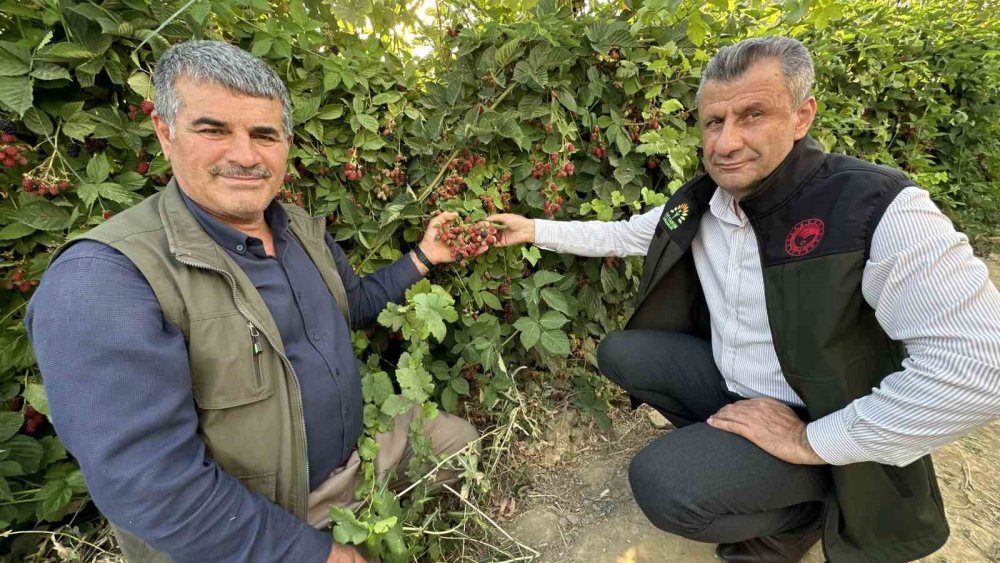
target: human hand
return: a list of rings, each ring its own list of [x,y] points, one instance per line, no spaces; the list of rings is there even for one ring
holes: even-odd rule
[[[326,563],[367,563],[367,560],[359,553],[355,547],[349,545],[335,544],[331,550]]]
[[[455,212],[444,212],[431,219],[422,239],[418,244],[421,249],[434,265],[454,262],[456,258],[454,251],[448,244],[440,239],[439,235],[440,229],[447,228],[446,224],[460,216]],[[472,258],[481,254],[488,250],[489,245],[485,242],[470,255],[465,255],[464,258]],[[428,269],[422,265],[416,257],[411,256],[421,273],[426,274]]]
[[[534,220],[515,214],[498,214],[489,216],[486,220],[492,222],[504,225],[503,229],[499,231],[499,238],[496,246],[501,247],[534,242],[535,234],[535,225]]]
[[[818,465],[827,464],[809,445],[806,433],[806,423],[800,419],[790,407],[776,400],[768,398],[759,398],[738,401],[725,406],[706,420],[710,426],[742,436],[770,454],[784,461],[795,464]]]

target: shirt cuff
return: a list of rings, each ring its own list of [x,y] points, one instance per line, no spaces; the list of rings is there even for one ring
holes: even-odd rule
[[[411,286],[421,280],[423,276],[408,253],[404,253],[402,257],[392,264],[388,266],[389,270],[389,278],[395,281],[401,289],[401,293],[392,300],[395,301],[402,299],[403,293]]]
[[[548,249],[554,248],[558,243],[558,221],[539,219],[534,219],[534,245]]]
[[[308,525],[303,522],[302,527],[302,531],[298,539],[295,543],[289,558],[290,561],[310,561],[318,563],[325,563],[333,547],[333,541],[331,533],[327,530],[318,529]]]
[[[806,428],[807,439],[809,444],[818,456],[831,465],[846,465],[855,463],[872,461],[872,457],[861,448],[850,434],[849,430],[851,426],[847,409],[841,409],[808,424]]]

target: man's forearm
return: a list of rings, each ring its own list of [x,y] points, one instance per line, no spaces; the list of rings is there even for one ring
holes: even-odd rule
[[[591,257],[618,256],[644,256],[647,252],[656,228],[657,223],[662,212],[662,206],[624,221],[556,221],[535,219],[535,245],[553,251]]]

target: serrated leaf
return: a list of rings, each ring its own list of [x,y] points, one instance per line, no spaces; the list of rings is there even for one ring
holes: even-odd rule
[[[378,94],[372,98],[372,105],[383,105],[397,102],[403,97],[399,92],[391,91],[387,91]]]
[[[402,395],[397,394],[388,397],[381,407],[381,412],[390,417],[393,418],[409,410],[413,405],[411,401]]]
[[[26,76],[19,76],[0,80],[0,104],[2,104],[21,117],[33,105],[33,80]]]
[[[55,462],[65,459],[67,457],[67,453],[64,447],[61,443],[58,438],[51,436],[40,438],[39,442],[43,448],[43,457],[41,462],[42,466],[48,466]]]
[[[33,107],[25,112],[22,122],[30,130],[40,136],[46,136],[51,135],[54,129],[52,121],[47,114]]]
[[[455,377],[450,380],[450,387],[457,393],[464,396],[469,394],[469,382],[463,377]]]
[[[532,283],[535,287],[540,287],[558,282],[565,277],[561,274],[546,270],[539,270],[532,275],[530,279]]]
[[[146,73],[142,72],[134,72],[127,80],[128,85],[139,97],[146,99],[153,99],[155,92],[150,76]]]
[[[24,390],[23,395],[27,402],[39,412],[50,417],[49,407],[46,394],[43,385],[36,383],[29,383]]]
[[[567,315],[573,315],[571,308],[567,299],[561,292],[554,288],[546,288],[541,291],[542,300],[552,308]]]
[[[370,115],[364,114],[359,114],[355,117],[357,117],[359,124],[366,129],[372,132],[377,134],[379,131],[379,124],[376,118]]]
[[[70,502],[73,493],[68,483],[64,480],[47,481],[38,492],[35,498],[39,503],[36,510],[36,516],[41,520],[55,520],[61,517],[62,512]]]
[[[320,109],[315,117],[322,120],[333,120],[342,117],[344,113],[344,106],[340,104],[331,104],[324,106]]]
[[[30,366],[35,363],[34,356],[23,324],[18,323],[13,326],[0,330],[0,369],[16,370]]]
[[[49,45],[39,50],[36,54],[36,58],[43,61],[70,62],[87,60],[97,56],[98,54],[81,45],[70,42],[62,42]]]
[[[68,70],[61,66],[51,63],[37,62],[32,70],[30,76],[40,80],[58,80],[60,79],[71,80],[72,78]]]
[[[44,451],[41,445],[34,439],[30,437],[22,435],[15,435],[6,441],[0,443],[0,449],[8,451],[8,459],[19,463],[27,474],[31,474],[36,472],[40,469],[40,464]]]
[[[417,319],[423,323],[426,328],[422,337],[426,338],[429,335],[433,335],[439,342],[444,340],[447,333],[447,327],[444,321],[453,322],[458,319],[458,315],[454,308],[454,299],[438,286],[434,287],[438,290],[418,295],[413,297],[414,311]]]
[[[542,330],[540,325],[534,320],[529,317],[520,317],[514,324],[514,328],[520,331],[520,340],[523,347],[527,350],[532,348],[538,341],[541,335]]]
[[[632,144],[627,135],[623,133],[619,133],[616,138],[615,141],[618,150],[622,156],[627,156],[632,150]]]
[[[434,389],[433,377],[424,367],[420,356],[414,356],[407,352],[403,352],[399,360],[396,374],[396,378],[399,383],[403,396],[415,403],[419,404],[427,400]]]
[[[87,176],[89,181],[96,184],[100,183],[107,179],[110,173],[110,164],[105,154],[101,153],[92,157],[88,163],[87,168]]]
[[[700,47],[703,43],[708,34],[709,29],[702,16],[700,11],[696,10],[688,17],[687,24],[686,34],[689,40],[696,46]]]
[[[0,500],[8,501],[12,501],[14,500],[10,490],[9,484],[5,478],[0,477]],[[8,526],[4,526],[5,528]]]
[[[0,412],[0,443],[14,436],[20,428],[24,422],[24,416],[19,412],[6,412]]]
[[[0,77],[6,77],[21,76],[27,74],[29,71],[29,65],[28,63],[9,56],[0,56]]]
[[[68,228],[72,220],[70,213],[64,208],[57,206],[46,200],[36,199],[29,204],[22,205],[17,211],[16,220],[21,223],[32,227],[38,230],[51,231],[58,231]]]
[[[545,330],[549,330],[558,329],[567,323],[568,319],[561,313],[557,311],[547,311],[539,320],[540,326]]]
[[[0,240],[14,240],[23,238],[35,232],[34,228],[19,222],[12,222],[0,230]]]
[[[556,330],[552,331],[547,331],[543,332],[540,338],[541,345],[545,350],[554,355],[561,356],[565,356],[569,355],[571,349],[569,340],[566,334],[561,331]]]
[[[519,39],[514,39],[509,41],[497,49],[496,50],[494,58],[494,68],[498,70],[504,68],[516,58],[521,53],[521,45]]]

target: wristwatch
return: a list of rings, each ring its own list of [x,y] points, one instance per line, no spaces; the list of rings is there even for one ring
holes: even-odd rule
[[[416,257],[428,270],[432,270],[435,268],[435,264],[430,260],[422,250],[418,244],[413,247],[413,252]]]

